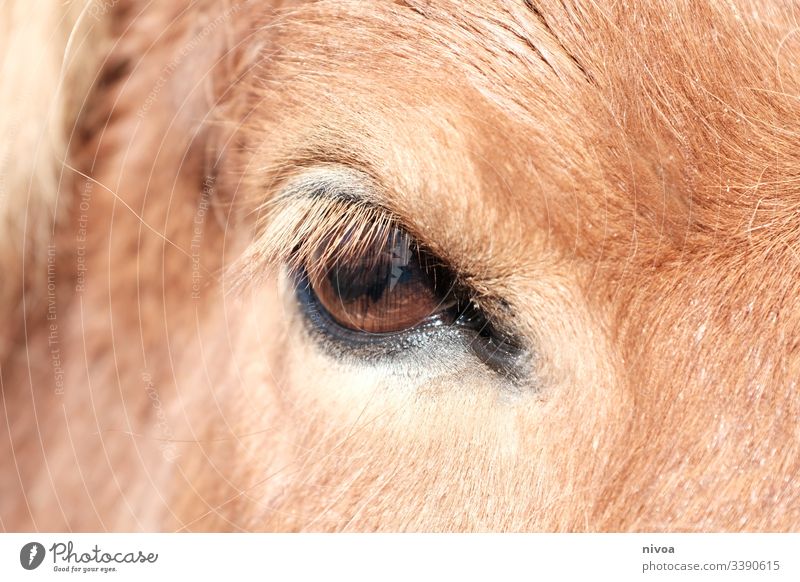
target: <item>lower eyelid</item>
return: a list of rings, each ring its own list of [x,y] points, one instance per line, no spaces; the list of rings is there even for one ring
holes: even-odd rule
[[[449,320],[438,319],[427,322],[412,329],[386,334],[370,334],[349,330],[337,324],[317,301],[309,285],[304,271],[300,270],[288,273],[294,292],[306,322],[306,327],[316,342],[332,353],[334,357],[360,365],[408,358],[408,366],[436,365],[442,363],[436,359],[445,356],[451,358],[457,353],[465,355],[471,353],[490,370],[509,382],[516,383],[528,375],[527,351],[512,345],[503,346],[492,340],[482,337],[475,331],[458,325],[455,317]],[[425,356],[430,356],[431,361],[425,364]]]

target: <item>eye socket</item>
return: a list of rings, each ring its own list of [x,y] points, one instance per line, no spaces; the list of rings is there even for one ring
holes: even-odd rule
[[[308,285],[319,303],[336,323],[349,330],[371,334],[392,334],[413,328],[435,320],[441,321],[457,303],[453,293],[452,279],[430,254],[418,248],[409,234],[395,225],[386,226],[385,234],[360,247],[361,251],[356,257],[344,250],[353,246],[353,232],[345,233],[314,253],[313,260],[317,267],[308,273]]]
[[[529,374],[530,354],[518,338],[493,324],[479,305],[475,291],[461,281],[445,262],[417,243],[411,234],[380,209],[346,200],[336,200],[324,204],[302,224],[314,225],[296,238],[293,252],[287,259],[297,298],[312,333],[328,348],[341,357],[372,361],[382,357],[392,358],[419,352],[433,353],[437,345],[462,346],[495,372],[515,383]],[[502,300],[493,299],[494,309],[508,309]]]

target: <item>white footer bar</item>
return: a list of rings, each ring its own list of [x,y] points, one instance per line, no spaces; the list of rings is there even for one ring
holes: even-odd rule
[[[800,534],[481,534],[461,535],[389,534],[1,534],[0,539],[0,581],[49,580],[101,580],[105,581],[176,580],[192,574],[203,580],[344,580],[353,581],[482,580],[501,581],[614,580],[795,581],[800,580]]]

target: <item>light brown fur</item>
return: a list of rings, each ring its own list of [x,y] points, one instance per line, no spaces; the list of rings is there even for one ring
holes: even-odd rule
[[[787,531],[800,527],[800,400],[798,210],[800,203],[800,80],[797,8],[779,1],[606,3],[497,0],[262,2],[219,1],[148,3],[109,2],[94,24],[112,38],[90,91],[70,82],[82,104],[65,133],[70,146],[63,166],[71,184],[54,205],[45,185],[42,206],[65,220],[55,223],[55,269],[47,272],[42,247],[23,260],[42,278],[29,292],[57,311],[28,312],[2,361],[0,516],[4,529],[225,530]],[[464,352],[388,367],[330,356],[307,335],[283,269],[297,244],[319,245],[333,211],[285,195],[312,173],[344,178],[456,268],[498,320],[514,325],[530,344],[533,373],[524,386],[511,386]],[[22,268],[10,267],[2,291],[18,289]],[[20,216],[24,191],[17,188],[5,218]]]

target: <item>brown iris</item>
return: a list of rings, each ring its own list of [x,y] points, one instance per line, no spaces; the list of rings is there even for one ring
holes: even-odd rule
[[[315,265],[308,275],[310,286],[319,303],[338,324],[351,330],[379,334],[398,332],[412,328],[440,314],[451,306],[447,298],[448,282],[430,255],[416,247],[410,235],[398,227],[388,226],[384,234],[358,247],[358,252],[352,252],[352,241],[346,233],[314,256]]]

